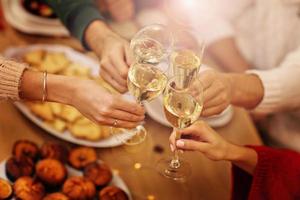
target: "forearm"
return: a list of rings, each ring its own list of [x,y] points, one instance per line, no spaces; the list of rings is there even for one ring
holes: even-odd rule
[[[71,104],[72,96],[74,89],[74,82],[79,80],[75,80],[75,78],[63,76],[58,75],[48,74],[47,79],[46,90],[44,91],[43,85],[44,79],[43,73],[39,72],[34,72],[28,70],[24,72],[20,87],[21,91],[21,98],[26,100],[37,101],[41,101],[43,96],[44,92],[46,92],[47,96],[47,101],[51,101],[66,104]]]
[[[228,80],[231,86],[231,103],[234,105],[243,107],[248,109],[252,109],[256,107],[262,100],[264,95],[264,88],[262,83],[259,77],[255,75],[251,74],[242,74],[230,73],[228,74],[224,74],[224,75]]]
[[[208,48],[208,52],[212,55],[213,59],[217,62],[217,64],[221,66],[224,71],[235,72],[243,72],[249,69],[250,65],[246,60],[241,54],[238,49],[233,38],[226,38],[217,41],[211,44]]]
[[[105,20],[97,6],[94,0],[67,0],[59,1],[47,0],[43,0],[49,4],[54,11],[62,22],[70,32],[73,36],[80,40],[85,47],[88,48],[84,36],[88,26],[95,20]]]
[[[226,160],[231,162],[235,165],[247,172],[251,174],[253,174],[258,161],[258,156],[255,150],[254,150],[250,148],[230,144],[229,149],[228,147],[227,155],[225,159]]]

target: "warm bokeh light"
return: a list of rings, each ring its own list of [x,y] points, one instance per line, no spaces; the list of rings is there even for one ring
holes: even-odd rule
[[[147,200],[155,200],[156,199],[154,195],[148,195],[147,198]]]
[[[141,163],[135,163],[134,165],[134,169],[138,170],[142,167]]]

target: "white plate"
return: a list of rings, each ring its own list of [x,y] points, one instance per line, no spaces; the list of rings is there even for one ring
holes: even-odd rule
[[[99,63],[91,58],[84,55],[68,47],[60,45],[45,45],[39,44],[41,45],[35,45],[23,47],[9,48],[4,53],[4,57],[16,59],[21,59],[22,55],[30,51],[42,49],[51,52],[62,52],[66,55],[68,59],[72,61],[83,65],[83,67],[87,67],[91,69],[92,75],[97,76],[99,71]],[[21,102],[16,102],[15,104],[18,109],[28,118],[37,125],[49,133],[57,137],[66,141],[80,145],[101,148],[108,147],[112,147],[122,145],[120,138],[118,139],[115,137],[110,137],[96,141],[91,141],[80,139],[73,137],[69,131],[65,131],[63,134],[50,127],[45,124],[42,120],[31,113],[27,106]],[[126,131],[119,136],[124,138],[124,139],[132,137],[132,132]],[[130,99],[130,96],[125,95],[124,98]]]
[[[29,34],[37,34],[49,36],[69,36],[69,32],[68,31],[61,23],[58,19],[47,19],[40,17],[35,16],[26,12],[24,8],[19,4],[21,4],[19,0],[2,0],[2,8],[5,18],[9,24],[18,30]]]
[[[122,190],[126,192],[130,200],[132,200],[132,198],[129,190],[127,186],[119,175],[113,171],[113,178],[109,185],[113,185],[118,187],[122,189]],[[67,171],[68,171],[68,175],[69,177],[74,176],[82,176],[82,172],[66,165]],[[0,163],[0,177],[4,179],[9,181],[9,180],[6,175],[5,170],[5,165],[6,161],[4,161]],[[14,197],[13,199],[15,199]]]

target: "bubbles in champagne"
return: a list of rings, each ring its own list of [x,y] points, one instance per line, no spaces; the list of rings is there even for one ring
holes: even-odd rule
[[[133,40],[131,43],[131,48],[137,60],[142,63],[156,64],[160,63],[165,56],[166,54],[165,50],[162,45],[157,41],[153,39],[149,38],[143,38],[141,39]]]
[[[173,76],[177,76],[182,78],[180,80],[176,80],[176,84],[181,87],[183,88],[187,87],[193,78],[198,74],[201,63],[200,59],[193,51],[189,50],[179,50],[181,51],[174,52],[171,57],[171,63],[173,71]]]
[[[171,90],[173,89],[169,89],[166,93],[164,97],[164,109],[167,120],[175,127],[180,128],[184,128],[189,126],[196,121],[199,117],[201,113],[202,109],[202,105],[199,104],[191,95],[186,92],[175,92]]]
[[[167,81],[167,77],[158,69],[149,64],[147,64],[135,63],[130,69],[128,75],[128,88],[131,94],[136,97],[137,100],[141,101],[146,100],[150,101],[156,97],[161,93],[165,86]]]

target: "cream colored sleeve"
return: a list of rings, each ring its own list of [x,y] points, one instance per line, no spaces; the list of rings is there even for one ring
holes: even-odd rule
[[[9,100],[16,101],[20,99],[19,94],[20,83],[21,81],[22,75],[27,66],[26,64],[20,63],[13,61],[8,60],[2,57],[0,57],[0,100]]]
[[[254,112],[267,114],[272,113],[297,110],[300,109],[300,47],[298,49],[288,54],[281,64],[276,68],[268,70],[250,70],[246,73],[251,73],[255,74],[259,76],[263,84],[264,88],[264,96],[262,102],[255,108]]]

